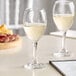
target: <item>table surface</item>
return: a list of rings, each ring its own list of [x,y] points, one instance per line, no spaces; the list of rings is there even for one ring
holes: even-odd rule
[[[37,57],[38,55],[38,61],[43,63],[47,63],[47,67],[43,69],[33,70],[29,70],[23,67],[23,65],[24,65],[32,60],[32,43],[29,39],[24,36],[23,38],[22,36],[22,42],[21,47],[18,48],[20,49],[16,48],[7,50],[0,50],[0,76],[26,76],[24,75],[31,76],[51,76],[49,75],[54,76],[62,76],[51,66],[50,66],[48,62],[49,62],[49,60],[50,54],[47,52],[50,52],[51,49],[46,48],[48,46],[46,46],[48,44],[43,45],[41,44],[46,43],[45,38],[46,40],[47,36],[44,36],[39,42],[38,49],[37,53],[38,51],[37,55],[38,53]],[[44,48],[43,48],[45,45],[46,47]],[[47,57],[48,55],[49,54],[49,57]]]
[[[60,60],[75,60],[76,58],[75,59],[76,53],[76,39],[67,38],[66,41],[66,47],[69,51],[70,53],[71,51],[71,55],[70,57],[58,58],[52,56],[53,53],[58,51],[61,47],[61,37],[58,37],[50,35],[46,35],[44,36],[40,39],[38,43],[38,47],[37,54],[38,62],[43,63],[47,63],[47,67],[43,69],[33,70],[29,70],[25,68],[23,68],[23,64],[24,65],[32,60],[32,44],[31,40],[30,40],[25,36],[20,37],[22,38],[22,43],[20,45],[22,46],[20,47],[7,50],[1,50],[0,53],[0,75],[3,76],[26,76],[24,75],[31,76],[61,76],[53,67],[48,64],[50,59],[52,61],[53,61],[57,60],[55,61]]]

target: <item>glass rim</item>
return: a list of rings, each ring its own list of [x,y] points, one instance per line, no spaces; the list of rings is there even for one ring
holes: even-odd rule
[[[55,1],[55,3],[64,2],[70,2],[75,3],[73,1],[65,0],[59,0]]]
[[[67,4],[72,4],[74,9],[73,15],[75,15],[75,9],[74,2],[73,1],[65,0],[59,0],[55,1],[55,2],[53,6],[53,9],[52,14],[54,11],[55,5],[59,3],[65,4],[69,3]]]

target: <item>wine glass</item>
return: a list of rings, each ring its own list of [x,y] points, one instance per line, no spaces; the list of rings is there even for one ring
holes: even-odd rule
[[[38,63],[37,59],[37,55],[36,57],[37,53],[36,55],[37,48],[38,42],[40,38],[41,38],[45,31],[47,23],[45,10],[43,9],[41,10],[37,9],[35,10],[31,8],[27,8],[24,12],[23,23],[25,32],[26,32],[27,37],[31,40],[32,40],[33,46],[33,58],[31,63],[29,63],[24,66],[25,67],[29,69],[39,69],[44,67],[46,65],[42,63]]]
[[[53,7],[53,19],[59,31],[62,31],[63,34],[62,39],[62,47],[60,51],[56,53],[53,54],[56,56],[61,56],[59,57],[64,56],[62,57],[66,56],[70,56],[70,52],[69,54],[68,50],[65,49],[65,43],[66,33],[67,31],[72,25],[74,17],[74,5],[72,1],[64,0],[59,0],[57,1],[56,1]]]

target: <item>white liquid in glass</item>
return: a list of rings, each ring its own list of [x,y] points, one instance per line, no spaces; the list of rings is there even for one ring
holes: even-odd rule
[[[43,35],[46,28],[46,24],[44,23],[26,23],[26,27],[25,25],[24,29],[29,39],[33,40],[34,41],[40,40],[38,39]]]
[[[56,25],[59,30],[64,31],[68,30],[72,25],[73,21],[74,15],[70,14],[56,14],[52,16],[54,17],[53,18]]]

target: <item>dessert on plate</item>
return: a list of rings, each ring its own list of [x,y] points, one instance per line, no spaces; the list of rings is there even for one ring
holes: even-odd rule
[[[0,26],[0,50],[7,49],[19,46],[21,44],[21,40],[19,35],[15,34],[13,34],[13,31],[6,28],[8,27],[4,26],[6,25],[4,24]]]

